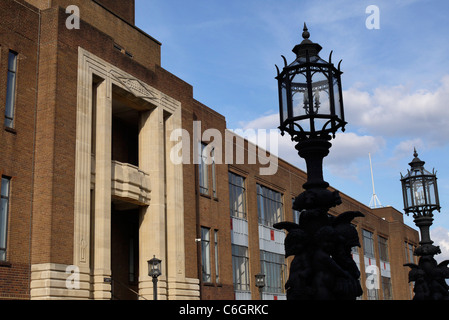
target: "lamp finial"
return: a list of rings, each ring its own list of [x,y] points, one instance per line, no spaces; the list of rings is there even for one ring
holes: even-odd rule
[[[304,26],[303,33],[302,35],[305,40],[308,40],[310,37],[310,32],[309,34],[308,29],[306,24],[304,21]]]

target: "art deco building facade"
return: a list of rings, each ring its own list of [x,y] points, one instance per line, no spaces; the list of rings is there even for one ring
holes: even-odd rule
[[[273,223],[283,220],[295,221],[300,213],[291,210],[292,199],[299,194],[306,179],[305,173],[280,159],[272,157],[270,164],[247,161],[259,149],[226,129],[226,118],[194,99],[192,87],[161,67],[161,43],[134,25],[134,0],[1,0],[0,5],[0,119],[3,123],[0,138],[1,209],[0,214],[0,299],[152,299],[153,287],[146,262],[155,256],[162,260],[162,275],[158,278],[159,299],[260,299],[253,276],[260,272],[266,273],[267,284],[263,293],[265,299],[285,299],[284,285],[290,260],[284,258],[283,240],[286,234],[272,228]],[[361,210],[367,217],[355,221],[363,247],[354,251],[354,258],[362,271],[361,283],[371,283],[370,273],[377,272],[379,281],[369,290],[365,290],[363,299],[411,299],[411,293],[404,264],[413,258],[409,250],[418,245],[418,232],[404,225],[401,213],[392,208],[371,209],[343,194],[343,204],[335,209],[334,214],[349,210]],[[68,27],[66,9],[73,5],[79,8],[80,28]],[[182,161],[173,161],[180,154],[174,154],[182,135]],[[267,176],[260,172],[274,164],[277,172]],[[210,133],[220,134],[224,138],[211,144]],[[232,161],[225,161],[221,149],[232,153]],[[237,162],[238,152],[244,150],[245,163]]]

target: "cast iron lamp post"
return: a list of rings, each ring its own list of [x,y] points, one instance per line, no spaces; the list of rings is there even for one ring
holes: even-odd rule
[[[258,289],[259,289],[260,299],[261,300],[263,300],[263,289],[265,286],[265,274],[261,273],[259,273],[255,275],[256,282],[255,284]]]
[[[360,246],[357,230],[350,224],[354,218],[364,216],[359,212],[346,212],[335,218],[328,214],[329,209],[342,203],[338,191],[328,191],[329,184],[323,180],[323,160],[329,153],[331,146],[330,142],[339,129],[344,130],[346,124],[344,114],[340,64],[337,69],[331,61],[331,52],[328,63],[318,55],[322,49],[320,45],[309,40],[310,34],[304,24],[303,41],[292,50],[297,57],[289,66],[285,57],[282,73],[276,65],[279,90],[280,128],[282,134],[288,133],[296,145],[299,156],[305,159],[307,168],[307,181],[302,187],[306,190],[295,199],[293,208],[302,212],[299,223],[283,222],[276,224],[275,228],[288,230],[285,242],[286,256],[295,256],[291,265],[289,279],[286,284],[287,299],[292,300],[354,299],[363,293],[359,282],[360,273],[351,255],[352,246]]]
[[[404,205],[404,211],[408,215],[412,212],[415,224],[419,227],[421,236],[420,245],[413,253],[420,258],[418,265],[411,263],[404,265],[410,267],[409,280],[415,282],[414,289],[415,295],[414,300],[436,300],[449,299],[448,286],[444,280],[449,277],[449,269],[447,266],[449,261],[444,261],[438,265],[433,256],[441,253],[440,248],[434,245],[430,237],[430,227],[433,222],[433,213],[435,210],[440,211],[440,207],[437,184],[437,179],[435,171],[429,172],[424,167],[425,162],[418,158],[418,154],[415,148],[414,153],[414,159],[409,164],[411,168],[406,175],[401,177]]]
[[[154,256],[151,260],[148,261],[148,267],[149,271],[148,274],[151,278],[152,276],[153,288],[153,299],[157,301],[157,287],[158,277],[162,274],[161,269],[161,263],[162,261]]]

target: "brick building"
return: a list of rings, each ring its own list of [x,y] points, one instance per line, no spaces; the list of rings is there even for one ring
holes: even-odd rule
[[[291,200],[302,191],[306,173],[277,158],[276,175],[263,175],[260,170],[268,165],[221,161],[224,156],[218,150],[232,150],[235,158],[242,146],[247,157],[261,150],[227,130],[225,117],[193,99],[193,87],[161,67],[161,43],[134,25],[134,0],[1,0],[0,6],[0,113],[4,116],[0,139],[1,210],[0,214],[0,299],[152,299],[152,283],[146,262],[154,256],[162,260],[162,273],[158,283],[160,299],[260,299],[253,276],[261,271],[267,275],[267,286],[263,294],[265,299],[283,299],[289,261],[283,258],[283,233],[271,227],[279,219],[294,221],[300,213],[291,211]],[[370,266],[377,266],[380,284],[373,290],[365,290],[364,299],[410,299],[411,293],[404,264],[414,257],[409,252],[418,245],[418,232],[404,225],[401,213],[392,208],[371,209],[342,194],[343,202],[333,213],[360,209],[367,217],[355,221],[363,248],[353,252],[362,272],[362,284],[369,278]],[[180,144],[175,138],[180,128],[191,143],[182,146],[183,163],[173,162],[173,151]],[[81,18],[79,27],[71,28],[66,20],[77,18],[65,10],[75,5]],[[200,151],[211,146],[210,133],[221,134],[222,140],[215,140],[208,160]]]

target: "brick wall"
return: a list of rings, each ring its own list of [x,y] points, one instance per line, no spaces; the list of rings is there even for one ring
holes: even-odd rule
[[[17,299],[28,298],[29,292],[30,232],[30,221],[32,210],[32,189],[34,126],[36,111],[36,73],[38,16],[35,9],[28,5],[20,5],[11,0],[0,1],[0,10],[2,18],[0,20],[0,175],[11,177],[10,204],[7,237],[7,263],[0,263],[0,299],[10,298]],[[6,91],[7,65],[9,50],[17,51],[18,55],[15,114],[15,123],[12,131],[4,127]]]

